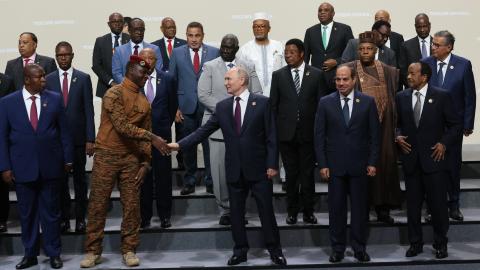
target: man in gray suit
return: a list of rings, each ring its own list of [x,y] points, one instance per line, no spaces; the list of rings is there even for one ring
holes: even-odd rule
[[[239,42],[237,37],[232,34],[226,34],[222,40],[220,50],[220,56],[204,64],[203,70],[198,83],[198,99],[205,107],[205,111],[203,117],[203,123],[204,125],[215,111],[216,104],[230,96],[227,92],[224,83],[224,78],[227,71],[236,66],[242,66],[247,70],[249,77],[249,84],[248,88],[252,93],[262,94],[262,87],[255,71],[254,64],[234,57],[239,49]],[[219,225],[230,225],[230,211],[227,186],[225,172],[225,148],[222,131],[218,130],[209,137],[211,174],[213,183],[213,189],[221,214]]]

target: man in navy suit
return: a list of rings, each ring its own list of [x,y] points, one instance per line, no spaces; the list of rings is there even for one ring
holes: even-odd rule
[[[175,122],[181,124],[180,129],[181,136],[187,136],[195,130],[201,125],[204,111],[204,106],[198,100],[197,87],[204,63],[219,57],[219,49],[203,44],[204,33],[202,24],[198,22],[192,22],[188,24],[186,32],[187,38],[187,44],[173,49],[173,53],[171,58],[169,71],[177,82],[177,91],[179,107],[176,114]],[[197,152],[195,146],[190,149],[183,152],[183,158],[185,170],[181,195],[186,195],[195,192],[195,175],[197,168]],[[204,140],[202,144],[205,169],[205,184],[207,188],[207,192],[213,194],[213,185],[210,170],[209,147],[208,140]]]
[[[234,67],[225,74],[225,85],[228,93],[233,96],[217,103],[215,111],[207,123],[188,136],[176,143],[168,144],[172,150],[185,150],[194,146],[220,128],[223,134],[226,148],[225,159],[225,166],[231,211],[231,223],[233,239],[235,243],[233,255],[228,261],[228,265],[235,265],[247,261],[248,244],[244,221],[245,201],[250,191],[256,201],[262,226],[262,231],[272,262],[278,265],[286,265],[286,260],[281,250],[279,233],[274,213],[272,202],[273,185],[271,180],[278,172],[278,156],[276,127],[273,114],[267,97],[248,92],[249,76],[247,70],[242,67]]]
[[[69,129],[72,136],[74,148],[73,180],[75,196],[75,215],[76,221],[75,232],[85,232],[86,225],[85,220],[88,200],[87,199],[88,185],[85,173],[86,155],[92,156],[94,152],[95,133],[92,85],[91,80],[89,75],[72,67],[72,62],[74,55],[72,47],[70,43],[63,41],[57,44],[55,49],[56,59],[59,67],[59,71],[50,73],[46,78],[46,88],[61,94],[63,98]],[[65,179],[62,183],[61,198],[61,205],[62,219],[60,227],[62,232],[67,232],[70,228],[70,212],[71,200],[69,186],[69,174],[66,174]]]
[[[0,169],[4,181],[15,184],[22,231],[22,241],[26,252],[21,262],[16,265],[16,269],[23,269],[38,264],[40,225],[42,229],[42,241],[45,254],[49,257],[52,268],[61,268],[63,264],[60,258],[61,247],[59,226],[60,216],[58,196],[60,183],[63,179],[66,171],[70,171],[73,159],[71,139],[69,133],[61,95],[45,89],[45,73],[42,67],[36,64],[28,64],[24,70],[24,87],[0,100]]]
[[[443,90],[428,83],[432,73],[430,66],[425,63],[416,62],[411,64],[408,69],[408,80],[410,88],[400,92],[396,95],[397,117],[397,134],[396,141],[401,150],[400,158],[403,162],[407,199],[408,231],[410,246],[406,253],[406,257],[413,257],[423,252],[423,245],[421,219],[421,210],[425,195],[428,207],[431,213],[434,236],[435,257],[440,259],[448,256],[447,250],[448,212],[447,207],[448,167],[448,161],[445,157],[457,140],[458,134],[462,129],[462,121],[454,109],[450,95]]]
[[[162,20],[160,28],[164,36],[164,37],[153,42],[151,44],[158,46],[160,50],[162,56],[163,62],[162,71],[169,71],[169,66],[171,55],[173,52],[173,48],[175,48],[186,44],[186,40],[182,39],[176,37],[176,24],[174,20],[170,17],[166,17]]]
[[[173,79],[169,73],[155,69],[156,63],[156,56],[154,50],[150,48],[146,48],[138,54],[149,64],[150,68],[148,72],[149,77],[143,89],[148,101],[151,105],[152,111],[152,132],[170,143],[171,140],[171,128],[178,107],[177,96],[175,92]],[[172,199],[171,161],[169,156],[162,155],[156,148],[152,147],[152,159],[151,164],[152,168],[146,176],[142,185],[141,192],[141,218],[142,216],[141,228],[148,228],[153,214],[152,204],[155,197],[157,212],[163,229],[171,226],[170,217],[171,217]]]
[[[369,261],[370,258],[366,251],[368,215],[368,176],[372,177],[376,175],[376,165],[379,154],[380,133],[378,115],[374,99],[354,89],[355,83],[355,74],[352,67],[341,65],[336,72],[336,86],[338,91],[322,98],[318,105],[315,122],[314,138],[316,155],[321,177],[328,181],[330,236],[331,245],[333,250],[329,260],[334,263],[339,262],[343,259],[346,246],[347,207],[347,195],[350,194],[351,223],[351,244],[354,251],[354,257],[361,262]]]
[[[126,65],[130,59],[130,55],[138,55],[142,49],[146,48],[150,48],[154,49],[156,55],[158,60],[156,68],[160,70],[162,66],[162,57],[159,48],[155,45],[153,45],[144,41],[145,25],[144,21],[139,18],[134,18],[130,21],[128,30],[130,35],[130,42],[127,43],[116,48],[112,60],[112,73],[114,82],[118,84],[122,82],[124,78],[126,71]]]
[[[431,56],[422,60],[431,66],[432,74],[429,83],[434,86],[447,90],[451,95],[454,107],[454,111],[460,114],[463,122],[463,130],[458,133],[455,141],[449,149],[448,153],[449,157],[450,179],[448,191],[449,199],[449,215],[452,220],[463,221],[463,216],[459,208],[460,184],[460,172],[462,161],[462,152],[463,136],[468,136],[473,133],[475,116],[476,98],[476,91],[474,78],[472,70],[472,65],[469,60],[451,53],[454,47],[455,37],[448,31],[444,30],[436,33],[433,38]]]

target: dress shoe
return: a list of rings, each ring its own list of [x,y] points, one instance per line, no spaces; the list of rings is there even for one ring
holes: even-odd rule
[[[407,251],[405,256],[408,257],[414,257],[421,253],[423,253],[423,245],[416,244],[412,244]]]
[[[286,223],[290,225],[293,225],[297,223],[297,217],[293,215],[288,215],[286,219]]]
[[[214,194],[213,187],[213,185],[207,185],[206,188],[206,192],[210,194]]]
[[[219,223],[220,225],[227,226],[231,225],[231,220],[229,215],[222,215],[220,218]]]
[[[425,223],[431,223],[432,221],[432,217],[430,213],[426,213],[424,217]]]
[[[270,254],[271,261],[276,265],[285,266],[287,265],[287,263],[286,259],[283,254],[277,254],[279,255]]]
[[[335,251],[330,255],[329,260],[332,263],[337,263],[343,260],[344,258],[344,253],[342,252],[337,252]]]
[[[317,218],[312,214],[308,214],[310,215],[303,215],[303,222],[306,223],[313,224],[317,224]]]
[[[390,215],[386,214],[382,214],[377,216],[377,221],[380,222],[388,224],[394,224],[394,220]]]
[[[86,229],[86,225],[85,221],[77,221],[76,224],[75,228],[75,232],[80,233],[85,233]]]
[[[60,222],[60,231],[61,233],[65,233],[69,231],[70,229],[70,222],[69,220],[65,220]]]
[[[8,232],[7,231],[7,226],[6,222],[0,222],[0,233]]]
[[[183,187],[180,193],[182,195],[186,195],[191,194],[195,192],[195,187],[193,186],[189,186],[187,185]]]
[[[232,255],[234,256],[231,256],[227,263],[227,264],[231,266],[232,265],[237,265],[243,262],[246,262],[247,260],[247,256],[245,255],[236,256],[238,255]]]
[[[464,219],[464,217],[459,208],[454,208],[449,211],[449,215],[450,219],[452,219],[456,221],[463,221]]]
[[[369,262],[370,260],[370,256],[364,251],[354,252],[354,257],[360,262]]]
[[[18,269],[25,269],[38,264],[38,262],[37,257],[28,257],[26,256],[22,258],[21,262],[20,262],[15,266],[17,270]]]
[[[161,220],[161,228],[168,228],[172,226],[171,223],[170,218],[165,218]]]
[[[55,269],[59,269],[63,267],[63,262],[59,256],[55,257],[50,257],[50,264],[51,268]]]
[[[149,228],[151,224],[150,220],[142,220],[140,226],[141,229],[147,229]]]
[[[448,253],[447,248],[446,246],[443,246],[435,250],[435,257],[438,259],[442,259],[448,257]]]

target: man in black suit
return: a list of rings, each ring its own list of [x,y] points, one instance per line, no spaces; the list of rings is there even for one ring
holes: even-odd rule
[[[153,42],[152,43],[160,48],[161,53],[163,62],[162,71],[169,71],[169,65],[170,57],[173,51],[172,49],[186,44],[186,40],[182,39],[176,37],[176,24],[174,20],[170,17],[166,17],[162,20],[160,29],[163,33],[164,37],[160,39]]]
[[[386,47],[390,48],[395,52],[396,56],[396,60],[397,66],[399,62],[400,48],[404,41],[403,35],[393,31],[391,31],[391,27],[388,27],[388,39],[385,44]],[[388,11],[384,10],[380,10],[375,13],[375,17],[374,18],[375,22],[380,21],[385,21],[389,23],[390,24],[391,22],[390,15]]]
[[[112,13],[109,17],[108,25],[111,31],[111,32],[96,39],[92,59],[92,69],[98,77],[96,92],[96,96],[102,98],[107,90],[112,86],[116,84],[113,80],[112,73],[112,56],[115,48],[128,42],[130,38],[128,34],[122,32],[124,21],[123,16],[119,13]]]
[[[431,55],[431,47],[432,37],[430,36],[431,24],[428,15],[421,13],[415,16],[415,29],[417,34],[418,35],[404,42],[401,47],[400,50],[399,66],[401,74],[401,79],[403,84],[408,88],[407,75],[407,70],[410,64],[418,61]]]
[[[333,79],[335,75],[335,69],[341,62],[341,56],[349,40],[354,38],[352,31],[350,26],[338,22],[334,22],[333,18],[335,14],[333,6],[329,3],[325,2],[320,5],[318,9],[318,16],[320,23],[311,27],[306,30],[304,41],[305,51],[305,61],[307,64],[311,61],[311,65],[324,71],[324,76],[330,92],[335,92],[335,84]]]
[[[93,156],[94,151],[95,133],[92,83],[89,75],[72,67],[72,63],[74,56],[73,49],[70,43],[63,41],[57,44],[55,50],[56,58],[59,68],[58,72],[53,72],[46,76],[46,88],[59,93],[63,97],[68,126],[72,136],[74,148],[73,179],[75,199],[75,216],[76,220],[75,231],[85,233],[86,226],[85,219],[88,200],[87,196],[88,190],[88,184],[85,173],[86,155]],[[70,211],[71,201],[69,185],[69,174],[67,173],[63,182],[62,180],[60,201],[61,209],[61,221],[60,226],[61,232],[67,232],[70,228]]]
[[[35,34],[30,32],[24,32],[19,36],[18,47],[20,57],[14,59],[7,62],[5,71],[5,75],[9,76],[13,81],[15,91],[23,88],[24,82],[24,74],[23,70],[25,65],[34,63],[40,65],[44,70],[46,75],[56,70],[57,70],[55,60],[49,57],[40,55],[36,53],[36,51],[38,40]]]
[[[449,226],[447,200],[447,190],[449,178],[448,171],[448,164],[445,154],[451,148],[462,129],[461,119],[454,109],[452,100],[448,93],[441,89],[428,84],[432,71],[428,64],[416,62],[411,64],[408,69],[408,81],[410,88],[398,93],[396,97],[396,103],[398,115],[397,120],[397,134],[396,141],[403,153],[399,156],[403,163],[407,198],[408,231],[410,246],[406,253],[406,257],[413,257],[423,252],[423,245],[421,219],[421,211],[423,202],[426,194],[427,204],[431,212],[434,235],[435,258],[441,259],[448,256],[447,247],[447,232]]]
[[[281,249],[279,232],[275,218],[272,201],[273,185],[271,180],[278,172],[278,159],[276,127],[268,97],[248,92],[249,74],[243,67],[234,67],[225,74],[225,85],[228,93],[233,96],[217,103],[215,111],[207,123],[177,143],[168,144],[172,150],[185,149],[195,146],[215,131],[220,128],[223,134],[226,148],[225,161],[225,166],[231,211],[231,223],[233,239],[235,243],[233,255],[228,261],[228,265],[236,265],[247,261],[248,243],[244,221],[246,196],[251,192],[256,201],[262,226],[262,231],[272,262],[278,265],[287,265]]]
[[[314,136],[315,142],[315,150],[321,177],[328,181],[330,236],[332,251],[329,261],[334,263],[339,262],[343,259],[346,246],[347,208],[347,195],[350,194],[351,223],[351,244],[354,251],[354,256],[358,261],[365,262],[371,260],[366,250],[368,215],[368,176],[372,177],[376,175],[376,165],[379,155],[379,124],[378,115],[374,99],[354,89],[356,80],[353,68],[342,65],[336,71],[336,83],[338,91],[322,98],[319,103],[316,115]]]
[[[277,125],[279,147],[286,173],[286,186],[288,210],[287,224],[296,224],[298,212],[303,208],[303,221],[307,223],[316,224],[317,220],[314,214],[314,195],[315,189],[313,172],[315,165],[313,145],[313,131],[316,108],[320,98],[325,95],[327,89],[323,80],[322,71],[304,63],[304,43],[298,39],[290,39],[285,46],[285,60],[288,65],[273,73],[270,94],[270,101]]]

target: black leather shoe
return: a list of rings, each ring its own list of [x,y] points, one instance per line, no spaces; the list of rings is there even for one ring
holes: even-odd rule
[[[69,220],[65,220],[60,222],[60,231],[61,233],[65,233],[69,231],[70,229],[70,222]]]
[[[206,192],[210,194],[214,194],[213,187],[213,185],[207,185],[206,188]]]
[[[161,228],[168,228],[172,226],[171,223],[170,218],[165,218],[161,220]]]
[[[51,256],[50,261],[51,268],[55,269],[59,269],[63,267],[63,262],[60,257],[52,257]]]
[[[432,218],[430,213],[426,213],[428,214],[425,214],[424,219],[426,224],[427,223],[431,223],[432,219]]]
[[[184,186],[181,191],[180,194],[182,195],[186,195],[191,194],[195,192],[195,187],[193,186]]]
[[[75,228],[75,232],[80,233],[85,233],[86,229],[86,225],[85,221],[77,221],[76,224]]]
[[[317,218],[312,214],[308,214],[310,215],[303,215],[303,222],[306,223],[313,224],[317,224]]]
[[[140,226],[141,229],[147,229],[149,228],[151,224],[150,220],[142,220]]]
[[[456,221],[463,221],[464,219],[464,217],[459,208],[454,208],[456,209],[452,209],[449,211],[449,215],[450,219],[452,219]]]
[[[355,251],[354,256],[358,261],[363,262],[369,262],[370,260],[370,256],[364,251],[359,251],[361,252],[356,252]]]
[[[394,220],[390,215],[384,214],[382,214],[377,216],[377,221],[380,222],[388,224],[394,224]]]
[[[15,266],[17,270],[18,269],[25,269],[38,264],[37,257],[26,257],[26,256],[22,258],[21,262],[20,262]]]
[[[237,265],[243,262],[245,262],[247,261],[247,257],[246,255],[236,256],[238,255],[235,255],[231,256],[227,263],[229,265]]]
[[[6,222],[0,222],[0,233],[8,232],[7,231],[7,226]]]
[[[222,215],[220,218],[219,223],[220,225],[227,226],[231,225],[231,220],[229,215]]]
[[[286,184],[287,183],[283,182],[281,188],[282,191],[286,192]]]
[[[290,225],[293,225],[297,223],[297,217],[292,215],[288,215],[286,219],[286,223]]]
[[[413,244],[412,244],[407,251],[405,256],[408,257],[414,257],[421,253],[423,253],[423,245]]]
[[[447,248],[446,246],[443,246],[436,249],[435,253],[435,257],[438,259],[442,259],[448,257],[448,253]]]
[[[344,258],[344,253],[342,252],[335,252],[335,251],[330,255],[329,260],[332,263],[337,263],[343,260]]]
[[[283,254],[276,255],[272,255],[272,253],[270,256],[271,260],[275,265],[286,266],[287,264],[286,258],[285,258]]]

